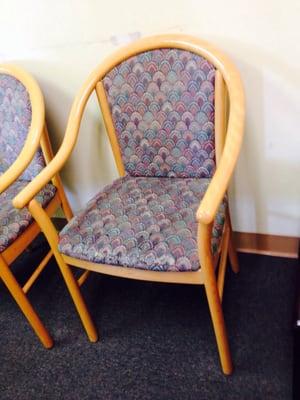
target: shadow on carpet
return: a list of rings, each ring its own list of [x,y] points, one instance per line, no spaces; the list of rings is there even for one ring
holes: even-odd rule
[[[116,399],[211,400],[255,400],[288,400],[292,398],[293,354],[292,319],[297,260],[251,255],[240,255],[241,272],[237,276],[228,270],[225,287],[224,310],[235,367],[234,374],[228,378],[221,373],[213,330],[203,287],[139,282],[93,274],[85,284],[82,290],[100,334],[100,342],[89,343],[53,259],[30,293],[30,299],[55,340],[55,348],[45,351],[4,286],[0,284],[0,400],[69,399]],[[24,281],[33,263],[39,260],[46,249],[40,238],[35,249],[21,257],[12,267],[20,282]]]

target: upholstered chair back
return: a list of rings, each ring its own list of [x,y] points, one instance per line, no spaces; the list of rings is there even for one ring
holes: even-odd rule
[[[30,98],[23,84],[18,80],[12,76],[5,74],[0,74],[0,174],[6,171],[11,164],[15,161],[23,147],[26,138],[31,124],[31,119],[32,115]],[[30,181],[42,170],[45,165],[44,157],[41,150],[39,149],[31,163],[19,179]]]
[[[215,67],[201,56],[181,49],[158,49],[144,52],[129,58],[115,67],[104,77],[103,82],[120,148],[125,170],[129,175],[136,176],[212,178],[215,170],[214,109],[214,99]]]

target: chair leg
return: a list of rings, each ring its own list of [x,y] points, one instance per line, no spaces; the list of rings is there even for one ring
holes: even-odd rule
[[[214,282],[209,282],[205,283],[205,288],[212,320],[217,343],[221,365],[223,370],[224,374],[229,375],[232,373],[233,369],[232,361],[230,353],[228,339],[225,324],[221,303],[216,281]]]
[[[230,231],[229,245],[228,250],[229,258],[231,267],[233,271],[233,272],[238,273],[240,269],[236,250],[233,243],[232,235],[232,231]]]
[[[211,253],[211,227],[203,224],[199,224],[198,231],[198,244],[199,248],[200,264],[203,271],[205,289],[207,297],[217,343],[221,365],[224,374],[229,375],[232,373],[233,368],[224,318],[221,303],[216,277],[213,264],[213,259]]]
[[[32,306],[22,289],[19,285],[15,278],[10,269],[1,256],[0,258],[0,277],[10,292],[22,311],[25,316],[29,322],[34,331],[41,341],[45,348],[51,348],[53,345],[53,341],[48,332],[35,311]]]
[[[62,256],[60,260],[56,259],[68,289],[76,308],[83,325],[86,331],[88,337],[91,342],[96,342],[98,339],[98,335],[95,327],[83,298],[78,284],[69,266],[63,261]]]
[[[77,282],[69,266],[65,262],[58,250],[58,236],[56,230],[47,214],[37,201],[34,198],[28,205],[29,210],[34,218],[38,222],[41,229],[45,235],[55,257],[66,284],[87,334],[90,341],[95,343],[98,339],[98,335],[94,324],[82,296]]]
[[[222,244],[221,253],[218,271],[217,283],[219,292],[220,300],[222,303],[223,294],[225,279],[225,275],[227,264],[228,249],[229,241],[229,237],[230,233],[228,225],[226,223],[225,228],[223,235],[223,239]]]
[[[229,244],[228,251],[231,268],[232,268],[233,272],[238,273],[240,268],[236,250],[233,243],[233,236],[231,220],[230,214],[228,208],[227,209],[227,213],[226,217],[229,228],[230,233],[229,234]]]

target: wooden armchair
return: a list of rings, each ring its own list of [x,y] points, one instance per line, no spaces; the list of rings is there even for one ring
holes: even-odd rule
[[[52,339],[26,296],[27,293],[52,256],[51,249],[22,288],[19,284],[10,269],[11,264],[28,246],[41,231],[39,226],[33,219],[27,208],[15,209],[12,204],[13,199],[45,166],[53,158],[45,123],[45,113],[43,96],[35,80],[23,70],[15,66],[9,65],[0,65],[0,277],[16,301],[42,343],[47,348],[51,348],[53,344]],[[72,213],[65,195],[59,176],[55,174],[49,183],[39,190],[35,198],[45,212],[50,218],[61,205],[68,219],[72,219]]]
[[[231,227],[226,192],[241,146],[244,122],[244,93],[239,74],[228,58],[209,44],[191,36],[181,35],[164,35],[142,39],[118,51],[99,66],[88,78],[73,103],[63,143],[55,157],[47,166],[14,200],[14,205],[20,208],[26,205],[46,235],[90,340],[97,341],[97,333],[69,266],[76,266],[91,271],[127,278],[161,282],[204,285],[208,300],[223,372],[229,375],[233,370],[221,304],[228,251],[233,271],[238,272],[238,263],[231,239]],[[33,197],[59,172],[68,158],[75,144],[86,103],[94,89],[97,95],[112,148],[120,178],[105,188],[90,201],[84,210],[77,214],[58,235],[46,212]]]

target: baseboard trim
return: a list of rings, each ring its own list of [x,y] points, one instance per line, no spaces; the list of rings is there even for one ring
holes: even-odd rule
[[[273,256],[291,258],[298,258],[299,244],[299,238],[295,237],[291,237],[274,235],[253,233],[239,232],[234,232],[233,236],[234,240],[235,246],[238,252],[252,253]]]

